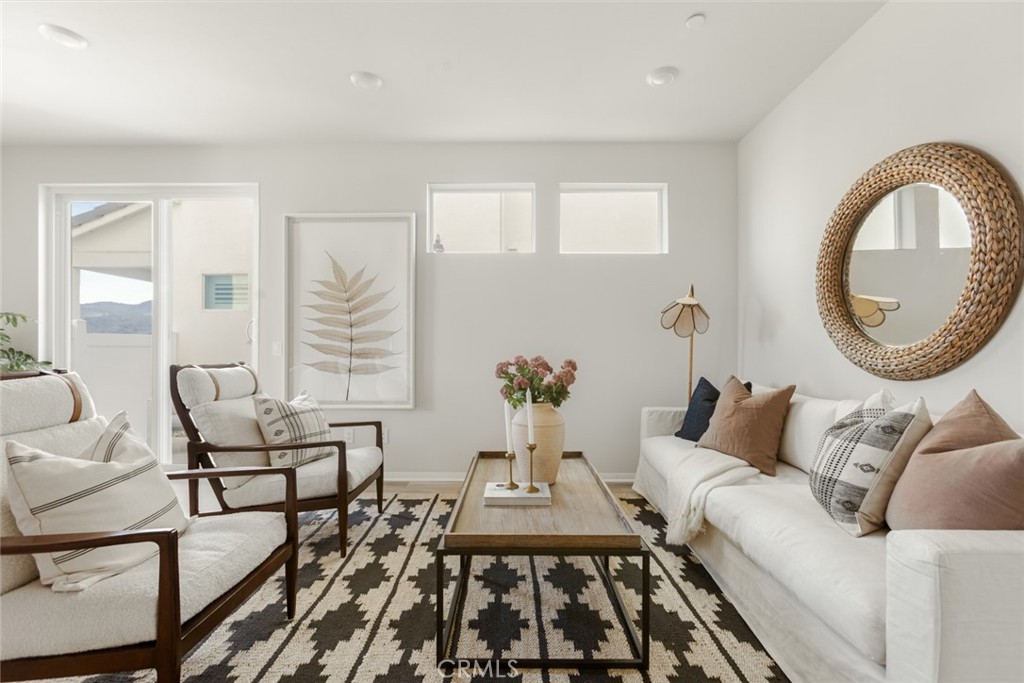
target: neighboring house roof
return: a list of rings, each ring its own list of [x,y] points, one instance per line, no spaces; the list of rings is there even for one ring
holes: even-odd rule
[[[115,223],[127,217],[151,208],[151,204],[147,202],[108,202],[99,205],[87,211],[71,217],[72,236],[77,237],[107,225]]]
[[[129,206],[129,203],[109,202],[97,206],[85,212],[72,216],[71,221],[71,228],[77,228],[109,214]]]

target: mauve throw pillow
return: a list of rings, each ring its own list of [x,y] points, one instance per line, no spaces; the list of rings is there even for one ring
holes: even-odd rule
[[[886,511],[886,520],[891,529],[1024,530],[1024,441],[973,389],[968,396],[950,410],[921,441],[896,485]]]
[[[696,442],[701,438],[708,428],[721,392],[705,378],[701,377],[691,397],[681,428],[675,433],[676,437]],[[742,385],[749,391],[753,388],[751,382],[747,382]]]
[[[790,400],[795,390],[795,384],[782,389],[753,395],[734,375],[724,386],[707,430],[697,443],[699,447],[708,448],[740,458],[766,474],[774,477],[779,446]]]

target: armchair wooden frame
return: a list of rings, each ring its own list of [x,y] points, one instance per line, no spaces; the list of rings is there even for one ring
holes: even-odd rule
[[[347,553],[347,507],[375,481],[378,512],[383,512],[383,430],[381,421],[330,422],[330,428],[353,427],[374,427],[376,434],[376,445],[382,452],[382,461],[380,467],[352,491],[348,491],[346,442],[342,440],[311,443],[279,444],[217,445],[205,441],[192,418],[190,410],[181,398],[178,386],[178,373],[185,368],[213,369],[239,367],[242,363],[225,364],[170,366],[170,386],[172,402],[188,439],[187,454],[189,470],[203,469],[219,471],[212,455],[219,452],[268,452],[286,449],[291,450],[320,446],[327,446],[336,448],[338,463],[337,495],[315,498],[297,499],[297,510],[301,512],[328,509],[338,510],[339,540],[342,557]],[[222,510],[245,511],[274,511],[283,508],[279,503],[239,508],[232,508],[224,497],[225,487],[215,473],[207,479]],[[197,514],[199,507],[199,481],[189,481],[189,498],[190,514]]]
[[[158,683],[179,683],[182,661],[195,646],[219,625],[284,565],[286,573],[285,587],[288,619],[295,616],[298,567],[298,534],[295,471],[289,467],[261,468],[226,468],[214,473],[207,471],[181,471],[168,473],[169,479],[194,481],[224,476],[284,476],[286,484],[286,500],[283,507],[287,529],[286,540],[241,581],[186,622],[181,624],[180,602],[178,532],[174,528],[14,537],[0,538],[0,555],[13,555],[60,551],[144,542],[156,544],[158,548],[159,570],[155,641],[77,653],[5,660],[0,668],[0,681],[19,681],[57,677],[87,675],[156,668]],[[204,513],[201,517],[229,514],[234,511]]]

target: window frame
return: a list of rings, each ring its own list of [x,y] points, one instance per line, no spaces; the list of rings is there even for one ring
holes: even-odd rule
[[[537,197],[536,184],[532,182],[468,183],[428,182],[426,192],[426,221],[427,225],[425,250],[430,254],[439,253],[432,250],[435,237],[434,214],[434,191],[453,193],[484,193],[529,192],[531,197],[529,251],[509,251],[505,250],[478,252],[441,252],[461,255],[532,254],[536,253],[537,237]],[[499,235],[504,235],[504,226],[499,223]]]
[[[601,183],[561,182],[558,186],[558,221],[559,255],[589,255],[646,256],[665,255],[669,253],[668,190],[668,182],[605,182]],[[574,193],[619,192],[656,192],[658,196],[658,229],[659,251],[565,251],[564,236],[562,221],[562,198],[564,194]]]

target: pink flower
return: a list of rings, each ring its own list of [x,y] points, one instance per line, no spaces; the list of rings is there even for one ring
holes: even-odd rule
[[[512,364],[508,361],[503,361],[498,363],[495,370],[495,377],[502,380],[504,373],[506,373]]]
[[[574,371],[568,368],[565,368],[559,373],[560,377],[560,381],[567,387],[572,385],[575,381],[576,377]]]
[[[566,359],[562,364],[562,369],[568,369],[574,372],[578,370],[576,361],[572,359]]]
[[[516,365],[516,366],[527,365],[530,363],[525,357],[521,355],[516,355],[513,360],[512,363]]]
[[[546,376],[552,372],[552,369],[550,365],[543,356],[537,355],[530,360],[530,369],[542,376]]]
[[[517,390],[525,390],[529,388],[529,382],[526,378],[521,376],[517,376],[513,382],[513,388]]]
[[[500,394],[502,398],[507,400],[509,397],[508,393],[508,389],[506,386],[502,386],[500,390]]]

